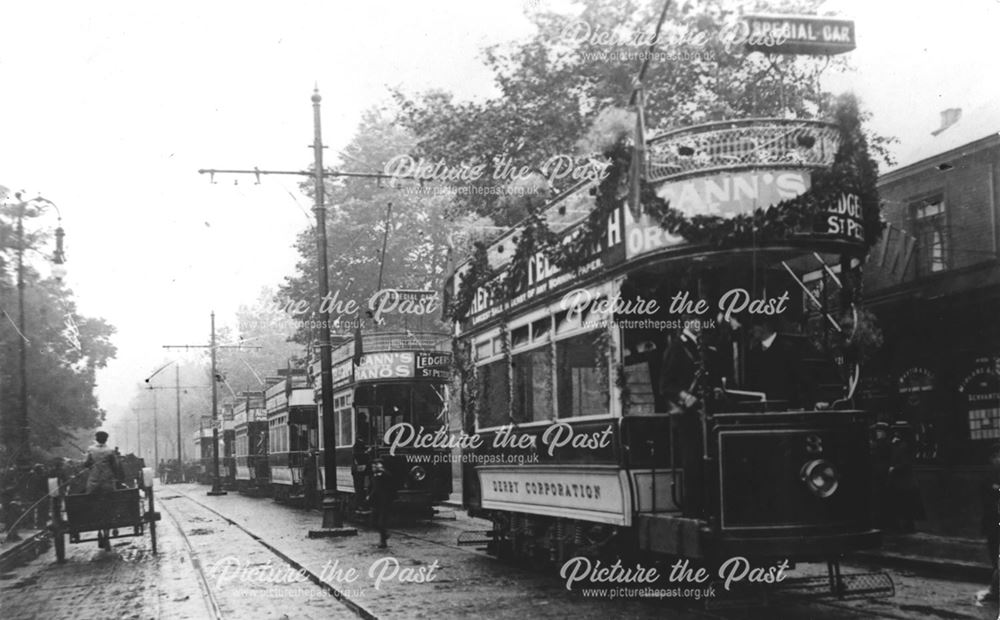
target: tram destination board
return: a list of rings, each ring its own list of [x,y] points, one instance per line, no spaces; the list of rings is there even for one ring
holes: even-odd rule
[[[815,16],[773,15],[745,15],[746,32],[748,39],[745,47],[749,51],[757,51],[769,54],[836,55],[854,50],[856,46],[854,21]]]

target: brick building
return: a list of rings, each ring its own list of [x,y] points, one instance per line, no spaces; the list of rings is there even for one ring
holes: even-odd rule
[[[885,338],[883,347],[868,365],[861,395],[888,421],[907,421],[914,432],[916,475],[928,518],[917,525],[920,530],[951,536],[978,537],[980,507],[977,486],[985,468],[989,446],[1000,441],[1000,195],[1000,107],[999,103],[964,114],[959,108],[942,111],[941,125],[878,182],[888,227],[882,240],[871,252],[866,269],[865,294],[867,305],[877,316]]]

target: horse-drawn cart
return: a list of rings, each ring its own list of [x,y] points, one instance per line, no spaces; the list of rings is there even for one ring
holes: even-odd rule
[[[53,536],[57,560],[62,563],[65,559],[65,535],[73,543],[96,541],[101,549],[110,550],[110,539],[142,535],[148,525],[153,553],[157,553],[156,532],[156,521],[160,520],[160,515],[154,508],[153,473],[150,468],[142,468],[141,486],[89,494],[63,494],[56,480],[50,479],[50,495],[52,503],[52,522],[50,526]],[[96,537],[83,538],[88,533],[96,533]]]

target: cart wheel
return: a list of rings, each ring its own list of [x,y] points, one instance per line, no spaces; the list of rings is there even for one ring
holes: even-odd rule
[[[149,528],[151,540],[151,547],[153,555],[157,554],[157,547],[156,528],[155,521],[149,521]]]
[[[54,539],[54,544],[57,562],[61,563],[65,563],[65,538],[63,533],[58,531],[53,533]]]

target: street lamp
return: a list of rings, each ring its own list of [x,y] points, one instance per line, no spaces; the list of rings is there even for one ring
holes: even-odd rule
[[[181,430],[181,415],[180,400],[181,388],[179,380],[179,364],[175,361],[171,361],[161,367],[145,379],[145,383],[149,384],[151,380],[159,373],[171,365],[175,366],[175,383],[176,425],[176,439],[177,459],[178,467],[182,466],[183,460]],[[150,385],[147,389],[165,389],[155,387]]]
[[[19,363],[20,395],[21,447],[18,459],[22,464],[30,464],[30,436],[28,402],[27,359],[27,332],[25,322],[24,291],[24,258],[25,244],[23,222],[29,203],[43,203],[53,207],[56,211],[58,218],[58,226],[55,232],[56,238],[56,248],[51,259],[56,266],[53,270],[53,275],[60,280],[65,276],[63,242],[65,234],[61,224],[61,213],[56,205],[49,200],[40,196],[27,200],[22,200],[22,195],[19,191],[14,197],[19,201],[18,207],[16,232],[18,240],[18,255],[17,280],[19,315],[18,327],[19,335]]]

